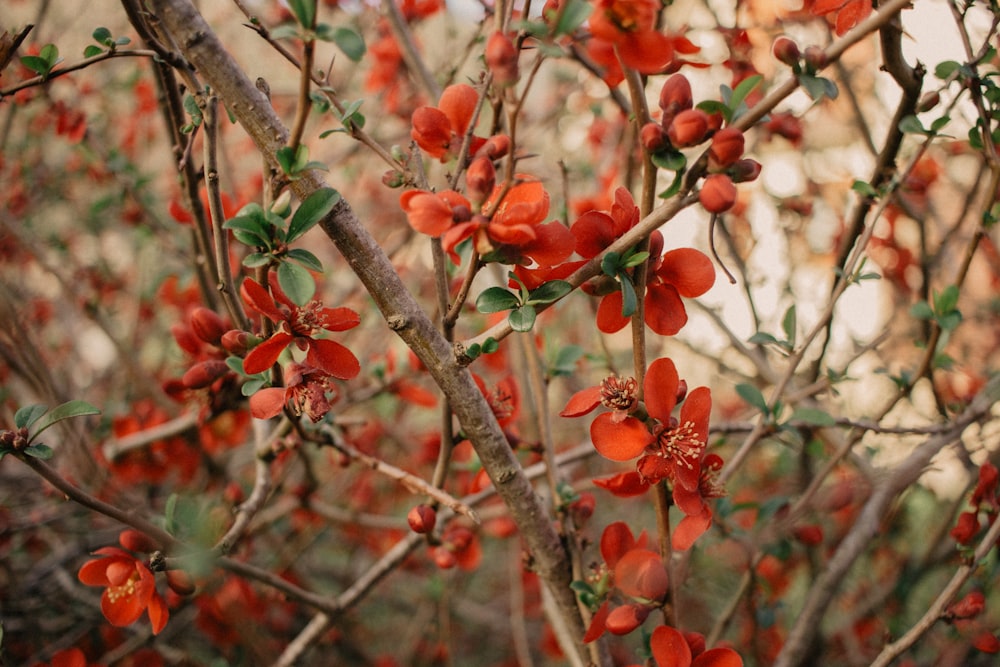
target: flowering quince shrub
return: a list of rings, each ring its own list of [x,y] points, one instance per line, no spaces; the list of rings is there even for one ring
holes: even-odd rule
[[[1000,642],[997,588],[1000,497],[1000,396],[997,295],[1000,284],[1000,104],[997,2],[815,0],[793,5],[645,0],[552,0],[544,3],[279,1],[220,3],[160,0],[95,3],[81,18],[59,3],[7,0],[0,35],[0,662],[21,665],[565,665],[686,667],[995,664]]]

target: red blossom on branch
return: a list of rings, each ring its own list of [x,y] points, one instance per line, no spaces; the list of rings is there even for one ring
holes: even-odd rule
[[[284,387],[272,387],[259,390],[250,397],[249,403],[252,416],[258,419],[267,419],[277,416],[288,403],[296,415],[306,415],[314,423],[319,422],[329,411],[339,395],[332,375],[320,369],[297,363],[291,363],[284,368]]]
[[[102,613],[112,625],[123,627],[134,623],[144,612],[148,613],[154,635],[158,634],[166,625],[169,614],[165,601],[156,590],[155,577],[145,564],[129,552],[117,547],[105,547],[92,552],[100,557],[84,564],[78,572],[78,579],[86,585],[105,587],[101,602]]]
[[[245,279],[240,288],[241,295],[248,306],[278,325],[278,330],[270,337],[253,348],[244,359],[244,370],[249,374],[259,373],[272,367],[289,344],[294,342],[299,349],[306,351],[306,363],[339,379],[348,380],[356,376],[360,370],[360,365],[354,354],[344,346],[332,340],[316,337],[324,332],[345,331],[358,325],[360,321],[357,312],[345,307],[331,308],[323,306],[321,302],[314,300],[303,306],[297,305],[287,297],[278,284],[276,274],[272,273],[269,278],[270,291],[252,279]]]

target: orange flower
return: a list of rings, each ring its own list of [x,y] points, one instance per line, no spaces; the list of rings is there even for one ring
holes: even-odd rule
[[[156,589],[154,576],[144,564],[128,552],[118,547],[106,547],[93,552],[101,557],[83,564],[78,574],[79,580],[86,585],[105,587],[101,602],[102,612],[111,624],[121,628],[137,621],[144,611],[148,612],[154,634],[158,634],[166,625],[169,613],[165,602]]]
[[[412,125],[411,136],[421,149],[430,155],[444,162],[457,157],[466,133],[469,129],[478,103],[479,95],[473,87],[466,84],[454,84],[445,89],[442,94],[437,107],[423,106],[415,110],[411,119]],[[482,138],[474,137],[469,149],[470,154],[474,154],[486,141]]]

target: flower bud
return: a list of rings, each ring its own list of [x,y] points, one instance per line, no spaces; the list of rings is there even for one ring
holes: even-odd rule
[[[741,130],[730,126],[715,133],[712,137],[709,153],[709,169],[723,169],[735,163],[743,153],[745,142],[744,136]]]
[[[405,180],[404,175],[399,170],[391,169],[384,172],[382,176],[382,182],[386,187],[393,188],[398,188],[405,184]]]
[[[196,336],[203,341],[212,345],[218,346],[221,338],[228,328],[224,319],[213,310],[203,307],[198,307],[191,313],[190,318],[191,328]]]
[[[659,99],[659,106],[664,113],[664,125],[669,125],[670,120],[680,112],[691,109],[693,105],[692,89],[689,82],[683,74],[674,74],[665,81],[661,89]]]
[[[484,56],[485,61],[493,76],[494,82],[500,86],[508,86],[518,81],[518,51],[509,36],[501,32],[494,32],[487,41]]]
[[[492,160],[496,160],[503,157],[509,153],[511,142],[509,136],[502,134],[498,134],[490,137],[483,146],[479,149],[478,154],[486,156]]]
[[[724,174],[715,174],[707,177],[704,182],[699,193],[699,200],[704,208],[711,213],[722,213],[732,208],[736,201],[737,195],[737,190],[730,177]]]
[[[814,72],[820,70],[826,67],[828,63],[828,57],[823,49],[818,46],[814,45],[806,48],[804,55],[805,61],[809,67]]]
[[[973,618],[982,613],[985,607],[985,595],[980,591],[972,591],[963,598],[949,607],[946,613],[950,619],[968,619]]]
[[[443,546],[437,546],[432,551],[432,558],[439,569],[452,569],[457,563],[457,559],[454,553],[449,549]]]
[[[773,45],[773,53],[776,59],[785,64],[791,66],[797,65],[801,55],[798,45],[795,41],[785,36],[781,36],[776,39]]]
[[[688,386],[686,380],[680,379],[677,386],[676,390],[675,399],[677,404],[682,403],[686,397]]]
[[[188,573],[182,570],[168,570],[166,573],[167,584],[172,591],[178,595],[183,596],[190,596],[195,592],[196,588],[194,581]]]
[[[496,179],[496,171],[492,161],[487,156],[480,156],[473,159],[467,170],[466,181],[467,195],[474,204],[478,204],[484,201],[493,191]]]
[[[132,529],[124,529],[119,535],[119,542],[124,548],[137,553],[150,553],[157,550],[159,546],[156,541],[139,531]]]
[[[424,534],[432,532],[436,523],[436,510],[428,505],[424,504],[420,504],[412,508],[407,515],[407,520],[410,527],[413,531],[419,534]]]
[[[930,110],[937,106],[940,101],[940,94],[936,91],[931,91],[922,96],[917,107],[917,112],[925,112]]]
[[[667,131],[669,137],[674,146],[679,148],[693,146],[702,142],[708,129],[708,115],[698,109],[689,109],[679,113],[673,118]]]
[[[731,177],[734,183],[748,182],[756,180],[760,173],[761,167],[760,163],[753,159],[745,158],[737,161],[730,170]]]
[[[198,337],[194,335],[191,329],[180,324],[175,324],[170,327],[171,333],[180,348],[191,355],[197,355],[200,353],[202,346]]]
[[[229,367],[224,361],[218,360],[208,360],[197,363],[186,372],[182,378],[182,384],[189,389],[202,389],[208,387],[222,376],[229,372]]]
[[[651,122],[643,126],[640,133],[640,140],[643,147],[650,153],[655,153],[667,146],[669,139],[667,133],[659,123]]]
[[[220,344],[225,351],[233,355],[241,357],[245,355],[247,351],[253,347],[255,343],[254,336],[245,331],[234,329],[228,331],[223,334],[220,340]]]

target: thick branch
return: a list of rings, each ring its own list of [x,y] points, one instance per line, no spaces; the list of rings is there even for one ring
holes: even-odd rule
[[[481,461],[520,530],[539,576],[546,582],[558,604],[562,619],[579,638],[584,630],[570,586],[571,570],[567,554],[552,525],[551,519],[517,461],[504,434],[468,370],[458,364],[453,349],[405,287],[384,252],[365,229],[346,200],[342,200],[322,223],[322,227],[368,290],[386,320],[425,365],[453,407],[464,432],[475,447]],[[257,90],[188,0],[153,0],[152,4],[163,24],[173,35],[188,61],[192,63],[206,82],[224,101],[267,159],[275,164],[274,153],[285,144],[288,132],[261,92]],[[314,172],[292,184],[296,194],[303,199],[325,184]]]

